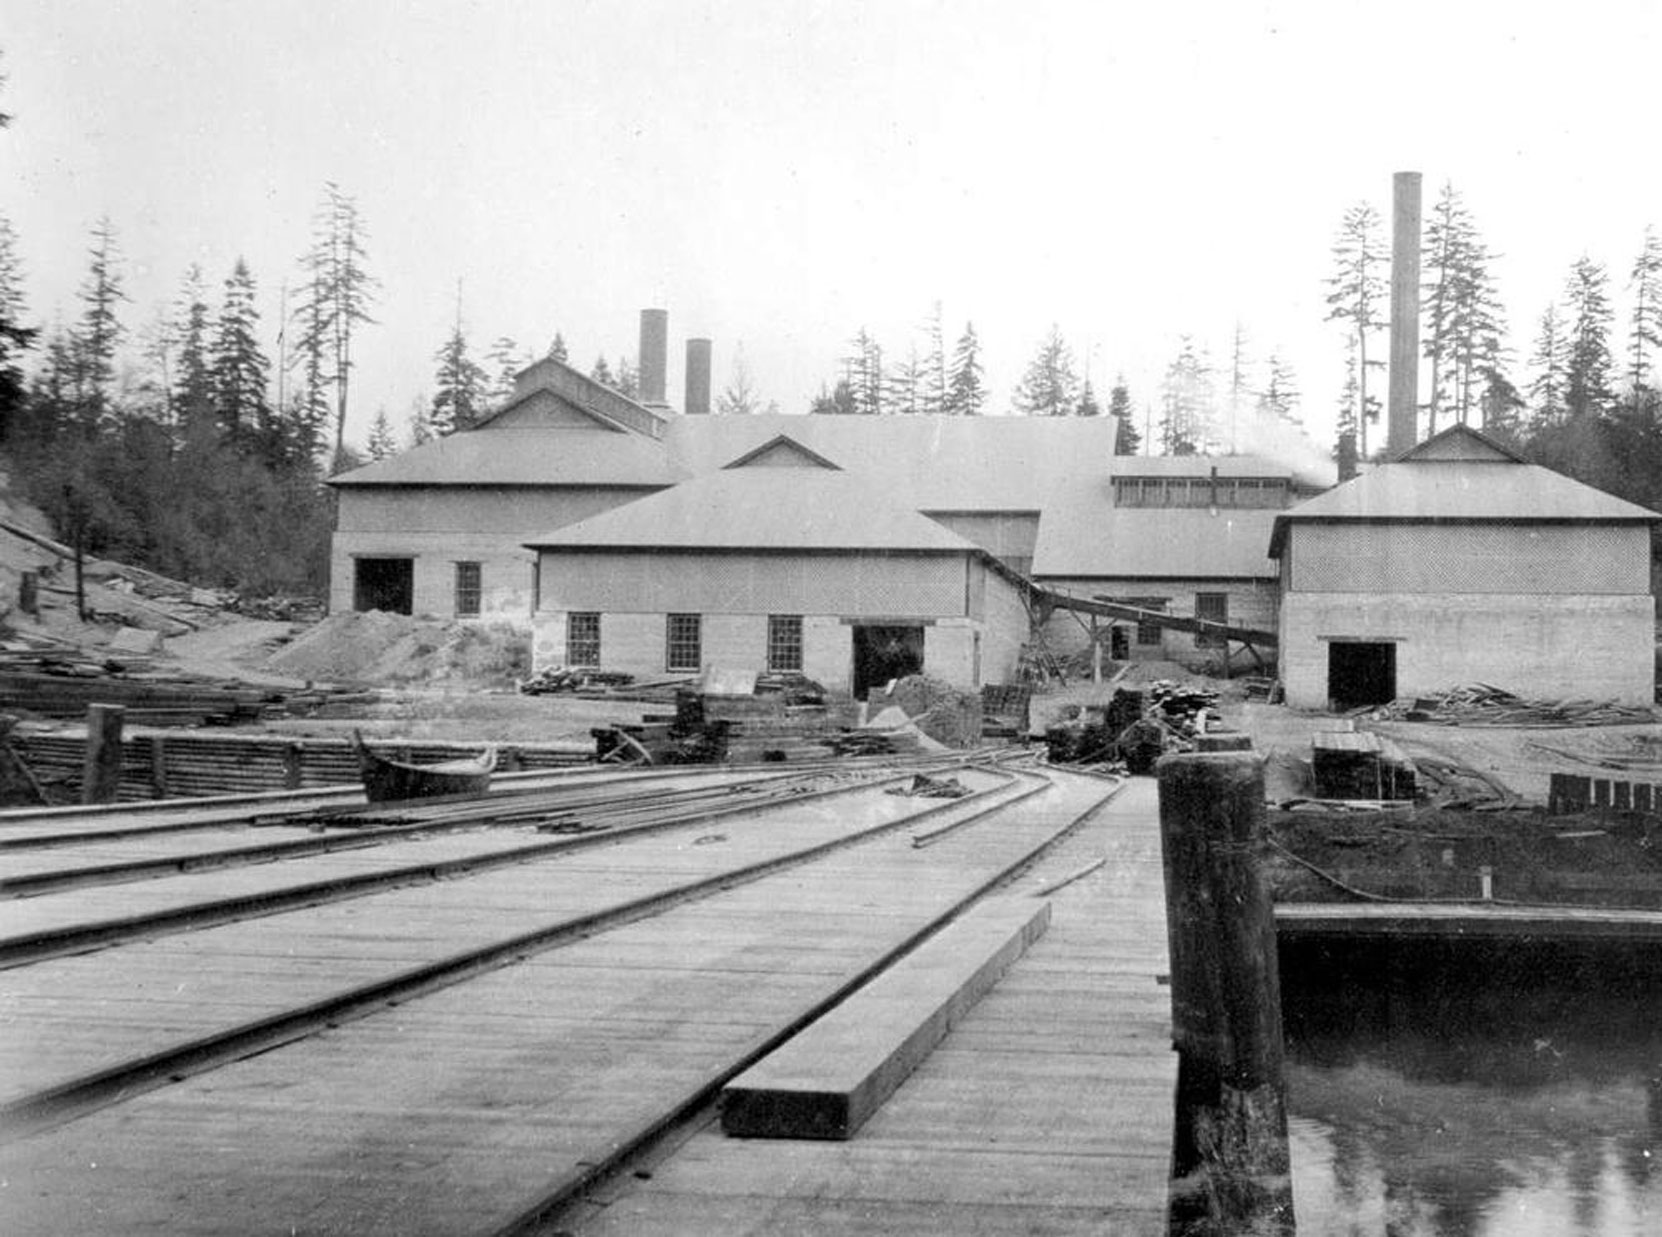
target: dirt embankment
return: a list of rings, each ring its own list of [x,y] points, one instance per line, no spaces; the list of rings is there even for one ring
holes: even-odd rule
[[[530,641],[525,631],[509,624],[459,624],[430,619],[370,611],[338,614],[324,620],[272,655],[265,663],[272,671],[309,680],[398,685],[461,683],[509,687],[530,672]]]

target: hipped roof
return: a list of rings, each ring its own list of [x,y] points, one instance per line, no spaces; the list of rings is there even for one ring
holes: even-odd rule
[[[1466,427],[1456,426],[1418,445],[1395,462],[1385,464],[1277,516],[1272,533],[1269,554],[1279,559],[1292,523],[1378,522],[1629,523],[1662,521],[1662,515],[1541,466],[1529,464],[1494,441]]]
[[[532,549],[674,550],[752,550],[985,553],[978,547],[849,473],[817,468],[752,468],[718,471],[530,539],[525,544]]]

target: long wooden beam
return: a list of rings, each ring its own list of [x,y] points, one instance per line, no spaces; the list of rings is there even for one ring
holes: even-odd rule
[[[1105,600],[1083,598],[1042,588],[1035,589],[1038,602],[1044,606],[1133,622],[1144,623],[1169,629],[1216,636],[1248,645],[1275,646],[1279,642],[1276,632],[1240,627],[1211,620],[1182,616]]]

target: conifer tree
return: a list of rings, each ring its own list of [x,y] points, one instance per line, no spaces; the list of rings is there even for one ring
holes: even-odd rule
[[[941,302],[936,300],[926,324],[927,349],[923,362],[921,380],[920,411],[930,414],[944,414],[948,405],[948,368],[944,345]]]
[[[1063,339],[1058,326],[1053,324],[1047,337],[1042,341],[1014,393],[1013,406],[1018,414],[1034,416],[1056,416],[1073,414],[1078,404],[1079,382],[1071,350]]]
[[[1647,224],[1639,254],[1630,272],[1634,296],[1630,322],[1627,378],[1637,404],[1649,380],[1652,350],[1662,347],[1662,238]]]
[[[323,203],[314,219],[312,245],[301,261],[306,274],[302,301],[296,315],[302,331],[298,347],[305,373],[305,417],[315,417],[317,401],[325,386],[333,391],[333,443],[337,456],[344,450],[354,343],[358,327],[375,323],[369,312],[374,300],[376,281],[369,275],[365,245],[367,233],[354,200],[333,181],[326,183]]]
[[[819,415],[853,415],[857,412],[852,388],[846,380],[839,379],[834,388],[827,390],[823,384],[820,393],[811,401],[809,413]]]
[[[1370,371],[1382,367],[1382,362],[1369,359],[1369,342],[1385,324],[1383,316],[1386,294],[1384,273],[1388,265],[1388,252],[1384,245],[1380,216],[1372,206],[1361,202],[1347,211],[1332,249],[1334,272],[1327,281],[1327,320],[1343,322],[1356,353],[1355,416],[1359,454],[1366,458],[1368,422],[1377,419],[1376,402],[1368,395]]]
[[[1429,361],[1428,434],[1437,432],[1442,414],[1447,411],[1453,419],[1466,424],[1479,414],[1486,380],[1482,371],[1499,350],[1503,331],[1498,297],[1488,268],[1492,256],[1482,242],[1475,224],[1452,184],[1445,183],[1426,229],[1422,250],[1422,268],[1428,277],[1423,292],[1425,319],[1423,354]]]
[[[377,462],[389,458],[397,453],[396,441],[393,428],[385,406],[380,406],[376,413],[367,442],[366,450],[371,461]]]
[[[23,287],[23,271],[17,252],[17,237],[9,218],[0,213],[0,443],[5,443],[20,432],[25,409],[26,388],[20,356],[32,346],[38,330],[24,325],[27,315]]]
[[[640,393],[638,372],[629,357],[624,356],[619,358],[614,374],[614,388],[621,394],[631,399],[638,399]]]
[[[1535,432],[1562,424],[1566,418],[1565,396],[1567,377],[1567,339],[1557,307],[1550,304],[1541,316],[1530,362],[1536,375],[1528,388],[1532,406],[1530,429]]]
[[[215,332],[212,362],[214,396],[221,426],[232,441],[249,442],[258,440],[265,458],[274,465],[280,465],[288,454],[267,396],[269,365],[257,339],[258,320],[253,277],[245,261],[239,257],[225,286],[225,296]]]
[[[1108,414],[1116,419],[1114,455],[1136,455],[1141,446],[1141,436],[1135,425],[1135,418],[1128,387],[1123,376],[1118,375],[1110,393]]]
[[[561,333],[557,331],[551,343],[547,356],[562,363],[568,363],[568,349]]]
[[[487,360],[491,377],[488,398],[493,407],[506,403],[512,395],[518,373],[526,366],[526,361],[514,340],[506,336],[500,336],[493,342],[487,355]]]
[[[751,415],[760,411],[759,403],[741,345],[735,354],[728,384],[717,399],[716,412],[722,415]]]
[[[1296,378],[1289,364],[1273,352],[1268,359],[1268,378],[1264,390],[1260,393],[1255,410],[1258,416],[1295,425],[1302,425],[1302,420],[1297,414],[1299,399]]]
[[[212,362],[210,358],[212,323],[201,268],[194,264],[185,272],[175,322],[175,377],[172,400],[182,432],[187,439],[194,434],[211,435],[216,418]]]
[[[1184,456],[1205,452],[1214,442],[1213,424],[1215,417],[1213,382],[1210,367],[1190,336],[1182,336],[1179,355],[1168,365],[1162,385],[1162,414],[1160,430],[1161,453],[1170,456]]]
[[[429,420],[433,433],[442,436],[471,429],[485,413],[487,379],[483,369],[472,359],[457,307],[458,316],[451,333],[436,353],[435,392],[430,405]]]
[[[600,355],[591,369],[590,378],[606,387],[615,389],[615,380],[609,364],[604,355]]]
[[[853,394],[857,412],[862,415],[879,415],[885,412],[885,377],[881,347],[863,325],[852,342],[853,351],[843,360],[844,376]]]
[[[969,416],[982,414],[987,397],[982,378],[983,369],[980,357],[980,345],[972,322],[967,322],[954,351],[944,410],[948,415]]]
[[[1570,420],[1604,414],[1611,400],[1610,378],[1613,362],[1609,341],[1613,315],[1608,296],[1606,271],[1603,266],[1584,255],[1576,261],[1566,284],[1565,301],[1569,319],[1566,346],[1564,400]]]
[[[73,387],[83,426],[89,430],[98,425],[109,413],[110,387],[114,379],[116,350],[125,330],[118,317],[118,305],[127,299],[113,225],[106,216],[95,226],[88,274],[78,294],[82,303],[82,314],[72,339],[74,354]]]
[[[1237,319],[1232,335],[1229,386],[1226,407],[1227,422],[1226,431],[1221,437],[1227,450],[1232,453],[1239,449],[1241,423],[1251,395],[1248,383],[1248,364],[1246,332],[1243,324]]]
[[[925,363],[921,360],[914,345],[907,360],[896,366],[884,378],[884,399],[887,410],[895,414],[912,415],[928,412],[930,377]]]
[[[1081,417],[1096,417],[1102,415],[1102,408],[1096,399],[1091,382],[1087,376],[1083,383],[1075,414]]]

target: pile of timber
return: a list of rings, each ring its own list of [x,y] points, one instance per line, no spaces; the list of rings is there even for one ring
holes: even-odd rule
[[[1656,710],[1646,706],[1624,705],[1614,701],[1533,699],[1521,697],[1492,685],[1476,683],[1457,686],[1442,693],[1394,702],[1370,713],[1377,718],[1428,722],[1442,725],[1523,728],[1561,728],[1650,723],[1656,720]]]
[[[360,769],[357,752],[348,739],[288,739],[281,736],[170,734],[129,735],[123,739],[119,801],[250,793],[359,783]],[[19,729],[11,733],[10,746],[53,802],[79,802],[86,744],[84,736],[40,733]],[[551,768],[586,763],[591,757],[587,744],[528,744],[498,748],[498,770]],[[369,743],[373,751],[404,762],[430,764],[478,756],[478,744],[375,742]]]
[[[128,672],[123,663],[96,660],[79,654],[0,653],[0,709],[53,719],[83,718],[90,703],[117,704],[127,709],[126,720],[134,725],[187,726],[257,720],[277,705],[305,708],[310,697],[289,697],[266,688],[199,678]]]
[[[518,683],[519,694],[536,695],[564,693],[606,695],[612,694],[609,689],[626,687],[634,683],[634,676],[626,673],[587,668],[552,667]]]
[[[1414,799],[1417,792],[1417,773],[1413,762],[1387,738],[1368,732],[1318,733],[1312,737],[1312,768],[1315,794],[1321,799],[1353,801],[1397,801]]]

